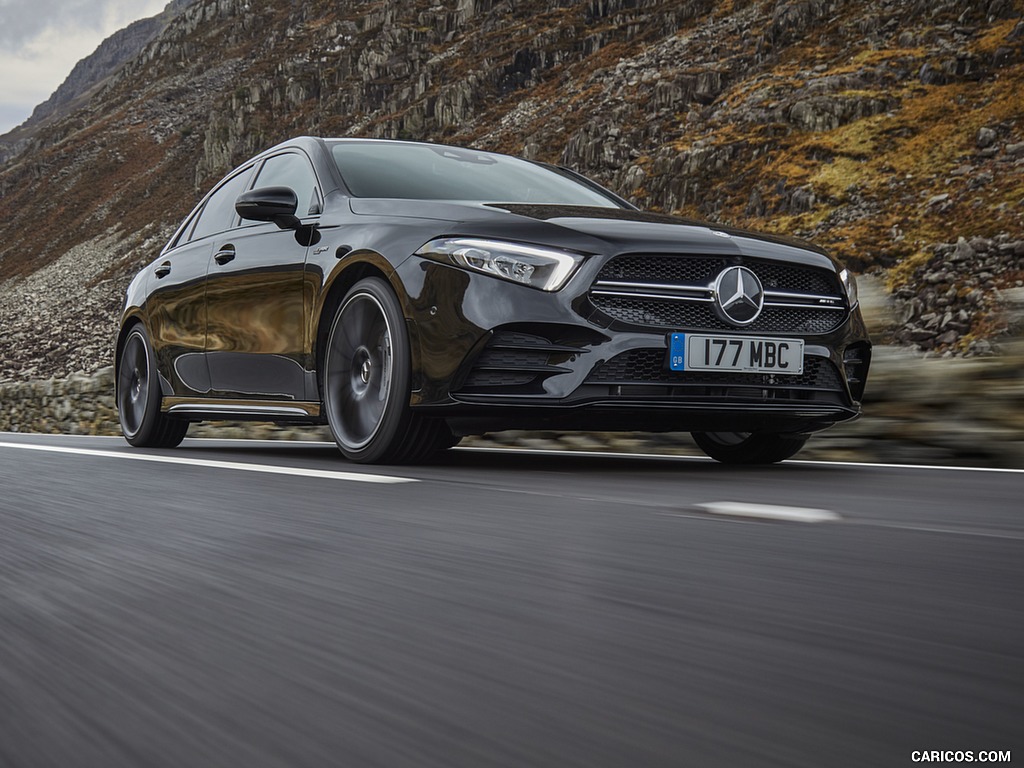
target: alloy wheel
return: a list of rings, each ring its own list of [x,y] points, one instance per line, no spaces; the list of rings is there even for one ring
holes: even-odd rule
[[[394,357],[393,333],[385,310],[378,299],[368,292],[359,292],[349,297],[341,308],[329,342],[325,375],[326,405],[329,418],[344,446],[351,450],[359,450],[371,442],[380,429],[386,414],[393,387]]]

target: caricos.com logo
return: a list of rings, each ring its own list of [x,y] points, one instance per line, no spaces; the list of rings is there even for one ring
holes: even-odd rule
[[[1000,751],[944,750],[916,750],[911,753],[911,760],[916,763],[939,763],[943,762],[950,763],[1011,763],[1011,750]]]

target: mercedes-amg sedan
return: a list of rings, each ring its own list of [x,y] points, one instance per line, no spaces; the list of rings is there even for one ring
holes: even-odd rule
[[[170,447],[182,441],[191,420],[252,419],[329,425],[343,455],[356,462],[411,462],[450,446],[463,435],[506,429],[690,431],[703,450],[721,462],[770,463],[793,456],[813,432],[858,415],[871,353],[852,275],[824,252],[808,244],[638,210],[627,201],[568,169],[489,152],[423,143],[379,140],[298,138],[270,149],[238,167],[212,189],[183,222],[158,256],[129,286],[116,352],[117,400],[123,434],[132,445]]]

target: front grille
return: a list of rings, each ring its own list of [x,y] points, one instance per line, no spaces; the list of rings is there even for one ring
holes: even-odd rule
[[[626,255],[613,258],[602,269],[598,276],[598,281],[605,280],[644,281],[656,283],[680,283],[707,284],[713,281],[715,277],[727,264],[724,258],[645,255]]]
[[[666,349],[637,349],[617,355],[594,369],[586,380],[587,384],[655,384],[758,387],[807,388],[842,392],[843,387],[838,370],[829,360],[815,356],[805,356],[803,374],[796,376],[789,376],[759,373],[692,371],[673,371],[666,367]]]
[[[803,292],[817,294],[836,294],[839,288],[832,276],[828,273],[818,269],[780,264],[763,263],[747,264],[758,276],[765,289]]]
[[[746,259],[742,263],[758,276],[766,293],[764,309],[752,324],[739,328],[720,319],[714,311],[714,286],[717,275],[728,265],[724,257],[648,254],[628,254],[613,258],[603,267],[593,285],[589,297],[594,306],[613,320],[644,328],[687,330],[718,330],[759,333],[823,334],[835,330],[846,320],[847,310],[836,276],[826,269]]]

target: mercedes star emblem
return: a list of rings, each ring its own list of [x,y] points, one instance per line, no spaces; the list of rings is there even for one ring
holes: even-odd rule
[[[762,311],[764,300],[764,291],[761,283],[756,274],[746,267],[735,266],[724,269],[718,276],[714,284],[716,313],[724,321],[737,326],[745,326],[754,322]]]

